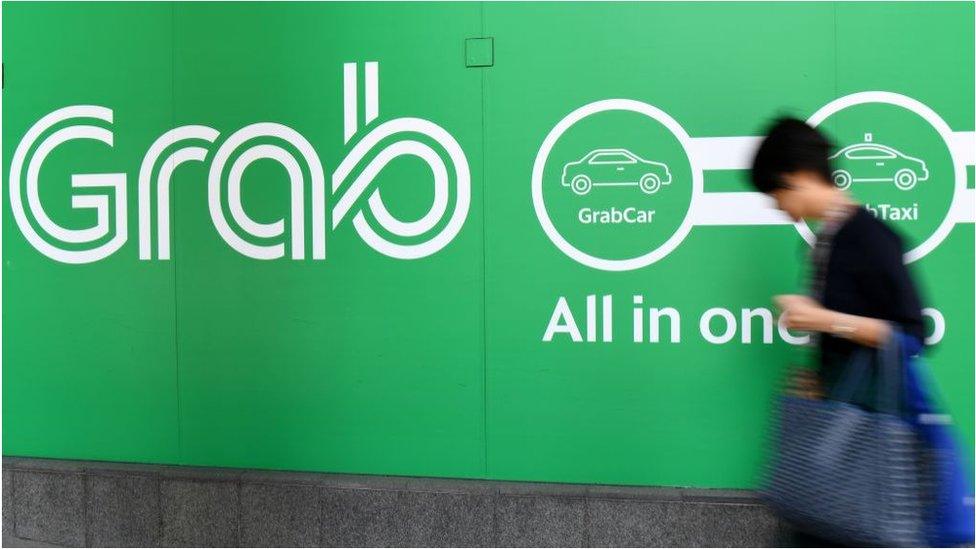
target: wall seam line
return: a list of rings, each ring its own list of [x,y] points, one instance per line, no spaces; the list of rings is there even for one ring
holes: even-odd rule
[[[179,305],[178,290],[177,260],[175,252],[172,257],[174,290],[173,294],[174,312],[174,343],[177,419],[177,463],[182,464],[186,463],[184,455],[183,440],[181,379],[179,336],[180,338],[178,303]],[[171,38],[172,42],[171,53],[171,127],[176,127],[175,106],[176,97],[175,88],[176,44],[177,40],[176,25],[176,3],[171,5]],[[171,207],[172,224],[170,229],[175,233],[177,225],[177,207]],[[171,185],[172,204],[178,203],[176,196],[178,185]]]
[[[481,131],[482,145],[481,149],[482,213],[482,270],[481,274],[482,288],[482,348],[483,428],[483,478],[489,478],[488,424],[488,318],[487,279],[487,248],[488,232],[487,205],[488,192],[487,163],[487,138],[486,115],[487,87],[487,68],[482,67],[478,70],[481,74]],[[483,0],[480,4],[480,14],[481,38],[485,37],[485,4]],[[492,57],[495,49],[492,44]]]

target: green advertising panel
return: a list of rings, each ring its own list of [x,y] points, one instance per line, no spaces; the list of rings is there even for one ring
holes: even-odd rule
[[[10,455],[318,471],[596,483],[730,487],[756,487],[775,390],[791,363],[810,361],[805,335],[779,327],[770,296],[805,289],[805,259],[815,228],[793,223],[747,186],[748,166],[763,127],[776,115],[792,114],[824,129],[836,143],[834,180],[905,237],[907,261],[924,294],[931,368],[968,448],[974,444],[974,107],[974,9],[972,3],[226,3],[4,4],[3,233],[3,454]]]

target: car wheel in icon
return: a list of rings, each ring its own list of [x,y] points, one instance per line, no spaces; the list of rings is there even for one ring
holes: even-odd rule
[[[639,181],[640,190],[648,194],[654,194],[661,188],[661,181],[659,177],[653,174],[644,174]]]
[[[902,169],[896,173],[894,180],[896,187],[902,190],[910,190],[917,184],[917,176],[911,169]]]
[[[836,186],[841,189],[844,190],[848,189],[851,186],[852,180],[851,174],[845,170],[838,170],[833,173],[833,180]]]
[[[584,195],[589,193],[592,188],[592,182],[589,177],[582,175],[578,175],[572,179],[571,186],[574,192],[579,195]]]

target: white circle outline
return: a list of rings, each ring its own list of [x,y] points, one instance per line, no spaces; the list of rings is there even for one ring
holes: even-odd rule
[[[948,125],[933,109],[913,98],[893,92],[877,91],[867,91],[850,94],[834,100],[822,107],[807,119],[807,123],[815,127],[832,115],[848,107],[870,103],[888,104],[901,107],[920,116],[934,128],[943,140],[949,152],[953,164],[955,177],[952,200],[944,218],[933,234],[918,246],[904,254],[904,263],[911,263],[923,257],[937,247],[951,231],[956,223],[954,213],[966,189],[966,177],[965,164],[952,144],[953,140],[953,131]],[[815,236],[806,223],[802,220],[795,225],[802,236],[810,245],[814,242]]]
[[[678,122],[665,112],[647,103],[629,99],[606,99],[589,103],[574,110],[556,124],[543,141],[535,160],[532,173],[531,186],[534,209],[541,226],[551,241],[564,253],[577,262],[590,267],[607,271],[626,271],[645,267],[664,257],[680,244],[694,225],[691,213],[703,190],[703,171],[694,163],[690,136]],[[593,256],[579,250],[562,237],[552,223],[545,208],[542,187],[544,169],[550,153],[556,142],[568,129],[581,120],[593,114],[618,110],[642,114],[664,125],[678,140],[684,151],[692,172],[692,195],[683,220],[674,233],[661,245],[644,255],[628,259],[606,259]]]

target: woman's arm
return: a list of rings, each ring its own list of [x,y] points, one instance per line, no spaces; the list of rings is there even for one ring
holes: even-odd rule
[[[798,295],[781,295],[774,298],[775,303],[781,309],[784,325],[790,329],[827,333],[836,336],[846,338],[864,346],[879,347],[890,337],[890,326],[885,320],[847,314],[827,309],[808,296]]]

